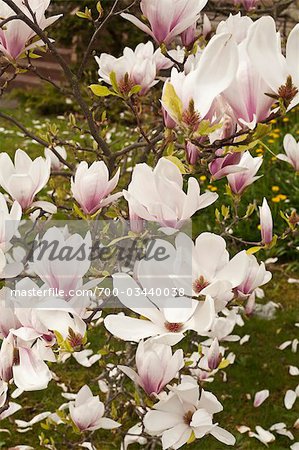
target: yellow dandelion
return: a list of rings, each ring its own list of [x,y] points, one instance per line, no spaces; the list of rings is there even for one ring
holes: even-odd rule
[[[269,138],[268,143],[271,144],[275,143],[275,140],[271,139],[270,140]]]
[[[289,118],[288,117],[284,117],[286,118],[283,118],[283,122],[289,122]]]
[[[208,185],[208,189],[213,192],[217,191],[219,189],[217,187],[212,185]]]
[[[278,122],[276,121],[278,120],[274,119],[270,121],[271,124],[275,124]]]
[[[271,161],[276,161],[277,159],[278,158],[273,156],[271,159]]]
[[[278,203],[280,202],[280,198],[281,197],[277,196],[272,198],[272,202],[277,203]]]
[[[281,198],[279,199],[283,201],[287,199],[287,196],[283,194],[279,194],[278,197]]]
[[[272,186],[272,191],[274,192],[278,192],[280,190],[279,186]]]
[[[199,181],[204,181],[208,178],[204,175],[203,175],[202,176],[201,175],[199,179],[201,180]]]
[[[275,133],[280,133],[281,132],[280,128],[276,128],[272,131]]]
[[[258,230],[261,230],[261,226],[260,223],[257,227]]]
[[[280,136],[280,135],[276,133],[272,133],[274,134],[272,135],[274,139],[278,139]]]

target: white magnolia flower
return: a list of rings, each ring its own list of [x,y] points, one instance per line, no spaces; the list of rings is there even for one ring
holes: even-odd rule
[[[109,181],[109,172],[106,164],[102,161],[97,161],[88,166],[87,162],[83,161],[78,165],[74,176],[71,180],[71,188],[73,197],[79,204],[86,214],[94,214],[100,209],[116,200],[123,194],[117,193],[110,195],[117,185],[119,180],[119,175],[120,171],[118,170],[114,176]]]
[[[137,372],[126,366],[118,366],[121,370],[137,384],[141,386],[148,395],[159,394],[170,381],[177,376],[178,372],[184,367],[183,349],[179,349],[173,354],[170,346],[168,345],[156,343],[153,341],[149,340],[145,342],[141,341],[138,346],[136,353],[136,364]]]
[[[196,439],[203,438],[206,434],[211,434],[220,441],[228,445],[234,445],[235,439],[232,434],[214,424],[213,423],[213,415],[223,410],[222,406],[213,394],[205,391],[202,389],[199,393],[199,387],[192,377],[185,377],[183,383],[173,388],[166,398],[157,403],[152,411],[147,412],[144,418],[144,425],[147,432],[152,435],[161,436],[163,449],[178,449],[188,442],[193,433]]]
[[[53,150],[49,148],[45,148],[44,154],[46,159],[49,158],[51,162],[51,169],[55,171],[58,171],[62,169],[64,165],[63,164],[56,155],[53,151]],[[55,146],[55,150],[65,161],[67,158],[67,153],[65,147],[61,146]]]
[[[35,204],[33,203],[35,195],[44,188],[48,181],[50,176],[50,159],[46,159],[39,157],[32,161],[30,157],[22,150],[18,149],[15,155],[14,164],[7,153],[0,153],[0,184],[3,189],[10,194],[10,196],[20,204],[23,210],[28,208]]]
[[[195,212],[212,204],[218,198],[217,194],[209,192],[200,195],[200,188],[196,179],[192,177],[188,179],[188,185],[187,194],[183,190],[183,178],[177,166],[173,163],[165,158],[161,158],[154,170],[146,164],[137,164],[134,169],[132,176],[132,180],[127,191],[124,191],[124,196],[129,204],[130,217],[132,221],[139,219],[161,223],[162,226],[179,229]]]
[[[283,144],[286,154],[279,154],[278,153],[277,158],[283,161],[287,162],[292,165],[294,169],[298,172],[299,172],[299,144],[291,134],[287,134],[284,138]]]
[[[121,273],[113,275],[114,283],[114,287],[118,293],[118,297],[122,304],[130,310],[149,320],[140,319],[126,316],[122,313],[109,315],[104,319],[104,324],[108,331],[117,337],[124,340],[138,342],[143,339],[150,337],[159,337],[158,341],[165,344],[174,345],[184,337],[184,333],[189,330],[193,330],[200,334],[206,333],[210,328],[215,316],[214,301],[208,295],[204,301],[198,301],[187,297],[167,298],[160,299],[160,306],[154,303],[151,299],[144,295],[135,297],[134,292],[140,291],[140,286],[128,275]]]
[[[275,20],[270,16],[263,16],[253,24],[249,31],[248,40],[248,52],[255,67],[269,87],[270,93],[273,92],[286,100],[289,105],[289,109],[297,105],[299,101],[299,82],[298,59],[299,24],[296,25],[289,34],[286,46],[286,57],[282,53],[280,34],[277,33]],[[293,86],[288,88],[288,78],[291,79]]]
[[[111,419],[103,417],[105,409],[104,404],[100,401],[98,396],[93,396],[93,395],[89,387],[85,384],[80,390],[76,396],[75,402],[71,402],[69,405],[70,414],[72,420],[76,426],[80,431],[93,431],[101,428],[106,429],[112,429],[117,428],[122,425]]]
[[[120,58],[116,58],[110,54],[104,53],[95,58],[99,66],[99,70],[98,72],[100,77],[99,82],[104,81],[108,84],[111,84],[111,74],[114,73],[116,77],[118,88],[122,93],[127,94],[129,93],[133,86],[138,85],[142,88],[140,92],[142,94],[146,94],[150,88],[157,84],[159,80],[155,80],[160,69],[165,69],[170,67],[174,64],[170,60],[163,56],[160,49],[154,50],[153,42],[148,42],[145,44],[141,43],[133,50],[128,47],[125,48],[123,54]]]

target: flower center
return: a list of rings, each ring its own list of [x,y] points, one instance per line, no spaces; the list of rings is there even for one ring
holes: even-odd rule
[[[193,100],[190,100],[189,107],[188,109],[183,112],[182,116],[182,120],[188,127],[189,128],[195,132],[198,129],[200,121],[200,116],[196,110],[195,109]]]
[[[278,88],[278,93],[279,97],[283,99],[285,103],[285,106],[289,106],[289,105],[298,92],[298,90],[296,86],[294,86],[291,76],[288,76],[287,80],[285,85],[280,86],[279,90]]]
[[[196,294],[198,294],[205,288],[209,285],[209,282],[201,275],[194,281],[193,285],[193,289]]]
[[[184,422],[186,425],[190,425],[191,421],[192,421],[193,413],[191,410],[187,412],[183,417]]]
[[[183,324],[181,323],[175,323],[165,322],[165,327],[168,331],[176,333],[176,332],[180,332],[183,328]]]

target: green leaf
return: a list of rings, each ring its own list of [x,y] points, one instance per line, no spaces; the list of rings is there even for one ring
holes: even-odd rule
[[[89,87],[95,96],[102,97],[113,95],[115,95],[116,94],[111,91],[110,91],[108,87],[100,85],[95,84],[91,85]]]
[[[102,17],[104,12],[103,8],[100,1],[98,1],[96,7],[99,14],[99,17]]]
[[[253,138],[254,140],[258,140],[268,135],[268,134],[271,130],[271,125],[259,123],[256,128],[253,134]]]
[[[166,156],[166,160],[167,159],[176,165],[179,169],[182,175],[187,173],[184,165],[180,159],[174,156],[170,155],[171,156]]]
[[[179,122],[180,120],[181,122],[183,111],[183,106],[182,102],[179,97],[178,97],[174,88],[172,84],[168,82],[167,82],[165,86],[162,98],[162,102],[167,107],[165,108],[171,110],[173,114]]]
[[[90,18],[88,14],[87,14],[83,12],[79,11],[77,12],[76,13],[76,14],[79,18],[88,19]]]
[[[223,369],[229,366],[230,364],[229,360],[225,359],[223,359],[220,363],[218,367],[218,369]]]
[[[195,135],[205,136],[213,132],[222,127],[222,124],[219,124],[211,125],[211,122],[208,120],[202,120],[200,123]]]
[[[77,216],[78,216],[84,220],[87,220],[87,218],[84,214],[76,204],[73,204],[73,209]]]
[[[245,252],[249,255],[252,255],[260,251],[263,248],[260,246],[255,246],[253,247],[252,247]]]
[[[116,73],[112,71],[109,76],[111,84],[113,88],[116,93],[119,93],[118,85],[116,75]]]
[[[128,95],[130,97],[135,94],[137,94],[141,91],[142,87],[140,85],[136,85],[132,87]]]
[[[192,431],[191,435],[187,442],[188,445],[192,443],[196,440],[196,437],[194,431]]]

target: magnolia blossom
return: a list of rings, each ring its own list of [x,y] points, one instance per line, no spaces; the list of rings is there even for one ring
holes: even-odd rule
[[[124,191],[124,196],[129,204],[130,215],[134,214],[136,218],[138,217],[142,219],[159,223],[163,226],[179,229],[195,212],[210,205],[218,198],[217,194],[209,192],[200,195],[200,188],[196,179],[191,177],[188,181],[188,185],[187,194],[183,190],[183,178],[177,166],[166,158],[161,158],[155,168],[153,169],[145,163],[136,165],[133,171],[132,179],[127,191]]]
[[[284,141],[283,143],[286,154],[279,154],[278,153],[277,158],[283,161],[285,161],[292,165],[294,169],[298,172],[299,172],[299,140],[297,143],[294,137],[290,134],[288,134],[284,137]]]
[[[143,339],[150,337],[155,337],[156,342],[173,345],[180,341],[184,336],[184,331],[193,330],[200,334],[206,333],[210,328],[215,316],[214,303],[211,297],[206,297],[205,301],[197,301],[183,296],[179,297],[165,298],[156,299],[156,303],[146,296],[138,297],[128,295],[130,292],[134,293],[140,291],[140,287],[128,274],[120,273],[113,276],[114,280],[113,284],[118,293],[118,298],[124,306],[148,320],[140,319],[126,316],[122,313],[109,315],[104,319],[104,323],[107,330],[118,338],[128,341],[133,341],[138,342]]]
[[[22,210],[20,205],[16,200],[12,205],[11,209],[9,211],[6,199],[2,193],[0,193],[0,250],[6,251],[10,246],[10,242],[12,238],[16,233],[22,216]]]
[[[192,267],[193,293],[196,295],[208,295],[217,300],[217,304],[218,308],[222,309],[228,301],[233,298],[233,294],[232,289],[236,287],[243,280],[247,270],[248,265],[248,261],[245,251],[239,253],[229,260],[229,254],[226,248],[226,241],[221,237],[211,233],[202,233],[195,241],[192,257]]]
[[[261,286],[267,283],[271,280],[272,276],[271,272],[267,271],[263,262],[260,265],[259,263],[254,255],[246,255],[248,262],[247,271],[245,276],[242,282],[236,287],[236,291],[238,295],[242,298],[250,296],[251,294]]]
[[[75,402],[70,402],[69,407],[70,415],[72,420],[76,426],[81,432],[86,431],[93,431],[101,428],[104,429],[112,429],[117,428],[122,425],[111,419],[103,417],[105,409],[104,404],[100,401],[98,396],[93,396],[91,391],[89,387],[85,384],[80,390],[76,396]]]
[[[212,339],[217,338],[218,341],[238,341],[240,336],[232,335],[232,333],[236,325],[243,326],[244,323],[241,317],[238,313],[238,309],[236,308],[230,310],[225,309],[222,311],[222,315],[215,318],[211,328],[211,331],[206,334],[209,338],[209,340],[205,342],[207,346],[208,343],[212,343]]]
[[[245,11],[250,11],[250,10],[255,8],[259,3],[260,0],[234,0],[234,4],[237,5],[239,5],[241,2],[242,6],[247,10]]]
[[[14,330],[12,330],[7,337],[4,338],[0,351],[0,375],[3,380],[7,382],[13,379],[16,386],[23,391],[32,391],[45,389],[52,378],[50,370],[44,360],[55,362],[55,356],[51,349],[44,342],[40,340],[34,343],[33,339],[27,341],[14,335]],[[18,358],[14,357],[18,354]]]
[[[226,176],[232,173],[239,172],[243,171],[242,167],[238,166],[241,160],[242,154],[241,152],[235,152],[233,153],[228,153],[225,157],[215,158],[209,165],[209,169],[212,176],[213,180],[218,180],[225,176]]]
[[[23,210],[35,205],[33,203],[35,195],[44,188],[48,181],[50,176],[50,160],[39,157],[33,160],[22,150],[18,149],[15,155],[14,164],[11,160],[7,153],[0,153],[0,184],[3,189],[10,194],[12,198],[16,200],[21,206]]]
[[[74,178],[71,181],[71,188],[74,199],[75,198],[86,214],[93,214],[100,209],[118,199],[122,194],[118,193],[110,195],[117,185],[119,178],[120,169],[117,172],[111,180],[109,180],[109,173],[106,164],[102,161],[97,161],[88,166],[87,162],[82,161],[77,168]]]
[[[33,42],[33,38],[37,35],[26,23],[18,19],[9,21],[0,31],[0,51],[6,56],[11,59],[17,59],[22,53],[35,47],[45,45],[43,41],[41,40]],[[14,2],[22,11],[28,17],[33,21],[43,30],[56,21],[62,15],[58,15],[47,18],[45,17],[45,13],[50,4],[50,0],[43,0],[39,1],[33,0],[28,0],[29,9],[23,0],[15,0]],[[2,0],[0,2],[0,12],[1,20],[2,20],[17,14]],[[34,14],[34,18],[33,20],[32,14]]]
[[[32,256],[31,270],[45,283],[43,287],[45,290],[50,288],[55,289],[55,294],[69,300],[76,295],[76,291],[83,288],[83,278],[89,270],[91,264],[90,257],[92,243],[91,236],[89,232],[83,237],[77,233],[71,234],[67,228],[50,227],[43,236],[37,236],[34,245],[34,250]]]
[[[46,159],[49,158],[51,162],[51,169],[55,171],[59,171],[63,168],[63,164],[55,154],[52,149],[48,148],[45,148],[44,154],[45,154]],[[56,146],[55,150],[65,161],[67,157],[67,153],[65,147],[60,146]]]
[[[176,377],[178,373],[184,366],[183,350],[179,349],[173,354],[170,346],[156,343],[150,340],[146,341],[147,342],[140,341],[136,353],[136,361],[137,373],[129,367],[123,366],[117,366],[137,384],[141,386],[148,395],[159,394],[163,389],[172,379]]]
[[[193,433],[198,440],[206,435],[211,434],[220,441],[228,445],[234,445],[235,439],[232,434],[214,424],[213,423],[213,415],[218,412],[222,411],[223,407],[212,393],[204,391],[203,388],[199,393],[199,387],[194,379],[190,377],[184,377],[182,384],[172,388],[168,396],[157,403],[152,411],[147,412],[144,418],[144,425],[147,432],[152,435],[157,436],[161,436],[163,450],[171,448],[176,449],[180,448],[187,443]]]
[[[190,129],[197,131],[200,121],[206,117],[210,109],[215,98],[230,86],[235,76],[238,65],[238,59],[237,46],[229,33],[223,33],[213,37],[200,56],[199,61],[194,69],[190,71],[187,75],[183,72],[179,72],[174,68],[172,70],[170,79],[164,84],[162,99],[162,105],[176,123],[181,124]],[[173,98],[175,93],[177,99]]]
[[[260,221],[261,231],[262,243],[266,245],[270,244],[272,242],[273,238],[273,223],[272,214],[267,201],[264,197],[262,207],[259,207],[260,215]]]
[[[232,34],[238,45],[239,63],[237,72],[233,81],[229,87],[223,92],[223,96],[232,109],[238,121],[241,126],[245,126],[254,129],[257,123],[263,121],[269,117],[271,113],[271,107],[275,100],[265,94],[270,91],[268,86],[259,73],[250,58],[247,49],[250,36],[250,31],[253,21],[249,18],[240,15],[230,16],[225,22],[221,22],[216,32],[221,32],[232,30]]]
[[[238,167],[245,169],[241,172],[231,173],[227,176],[228,183],[230,188],[233,193],[237,195],[241,195],[247,187],[256,181],[261,176],[255,176],[261,165],[262,165],[263,159],[262,157],[252,157],[248,151],[243,154],[243,155],[238,165]]]
[[[128,47],[124,49],[123,54],[120,58],[116,58],[110,54],[104,53],[95,58],[99,66],[99,71],[100,81],[104,81],[111,85],[111,81],[110,77],[111,73],[115,73],[116,79],[120,92],[128,94],[133,86],[138,85],[142,88],[140,92],[142,94],[146,94],[151,87],[158,83],[156,77],[159,70],[171,67],[173,64],[170,60],[163,56],[160,49],[154,50],[154,45],[150,42],[145,43],[147,44],[140,43],[134,51]]]
[[[185,144],[186,157],[189,164],[194,165],[195,165],[197,161],[199,158],[199,152],[198,147],[193,144],[192,142],[188,141]]]
[[[206,4],[208,0],[141,0],[140,7],[143,15],[148,20],[150,27],[131,14],[124,13],[120,15],[131,22],[143,31],[151,36],[159,44],[163,43],[168,44],[177,36],[183,33],[190,27],[194,25],[200,17],[200,13]]]
[[[7,383],[1,380],[0,381],[0,409],[5,404],[7,396],[8,388],[8,387]]]
[[[264,16],[255,22],[249,30],[247,51],[255,67],[271,91],[284,100],[289,109],[295,106],[299,103],[299,85],[298,54],[299,24],[296,25],[289,34],[286,47],[286,57],[282,53],[280,36],[277,35],[275,20],[269,16]]]

